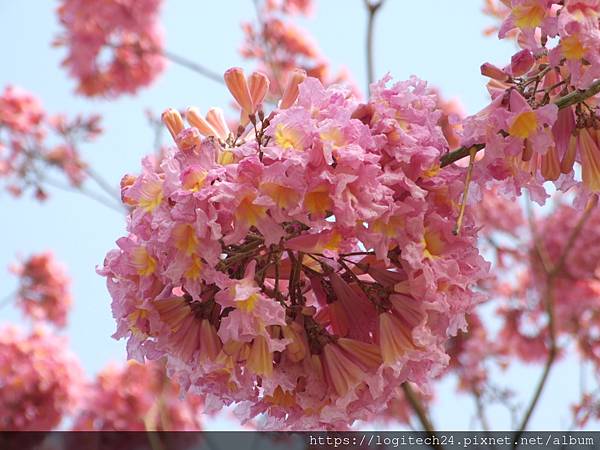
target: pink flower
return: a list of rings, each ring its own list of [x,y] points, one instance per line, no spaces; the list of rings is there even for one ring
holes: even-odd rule
[[[462,142],[463,147],[485,148],[485,156],[475,165],[474,180],[484,187],[492,180],[502,180],[514,195],[520,194],[522,188],[527,188],[535,200],[542,203],[547,196],[543,181],[552,181],[559,190],[566,191],[575,186],[579,204],[584,204],[590,193],[598,192],[600,188],[596,139],[597,119],[593,106],[598,103],[597,96],[585,99],[585,107],[574,106],[566,101],[596,83],[600,77],[600,27],[598,19],[600,15],[600,5],[597,1],[515,0],[503,0],[501,5],[494,1],[488,0],[485,9],[487,13],[504,19],[500,28],[499,37],[515,36],[521,49],[512,56],[510,64],[501,69],[486,63],[481,67],[484,74],[492,78],[488,86],[492,99],[490,104],[478,113],[464,120]],[[581,165],[581,178],[574,166],[575,161]],[[558,105],[565,108],[557,116]]]
[[[41,201],[47,197],[44,185],[44,175],[52,168],[57,169],[65,175],[72,186],[79,188],[86,178],[86,163],[80,158],[78,146],[80,142],[91,140],[102,132],[97,114],[87,117],[80,115],[70,118],[63,115],[48,116],[37,99],[32,94],[13,86],[7,86],[0,96],[0,127],[3,131],[0,141],[0,177],[6,181],[6,189],[15,196],[19,196],[27,189],[32,189],[37,199]],[[50,133],[58,139],[58,143],[48,143]]]
[[[600,362],[600,342],[596,335],[598,319],[596,312],[599,304],[598,293],[600,288],[597,279],[600,248],[595,234],[600,218],[598,210],[594,209],[568,254],[562,271],[556,276],[553,289],[555,325],[558,339],[569,339],[577,345],[584,357],[597,366]],[[506,299],[501,311],[504,321],[500,341],[505,352],[526,360],[543,361],[548,351],[549,329],[545,314],[546,306],[546,275],[533,243],[530,243],[529,256],[530,269],[522,271],[514,287],[500,291],[501,297]],[[566,238],[572,231],[581,213],[573,207],[561,203],[550,216],[538,220],[536,227],[550,264],[556,264],[565,248]]]
[[[64,0],[58,9],[59,20],[64,29],[56,41],[56,45],[67,47],[68,53],[63,63],[78,82],[77,92],[86,96],[104,96],[113,97],[126,93],[134,93],[142,87],[150,85],[164,69],[165,61],[161,54],[162,50],[162,32],[157,21],[161,0],[126,1],[84,0]],[[104,54],[110,55],[108,61],[100,58]]]
[[[202,404],[201,399],[191,394],[184,398],[180,397],[180,387],[167,377],[164,365],[159,362],[148,363],[144,365],[131,361],[121,367],[111,365],[101,371],[93,382],[89,384],[84,392],[82,404],[74,419],[72,429],[76,431],[196,431],[202,428],[200,419]]]
[[[35,329],[30,335],[24,335],[14,327],[4,327],[0,334],[0,408],[3,412],[0,418],[0,431],[44,431],[51,430],[59,425],[65,415],[74,409],[81,393],[83,373],[74,356],[65,350],[66,343],[64,339],[52,335],[41,329]]]
[[[406,381],[422,388],[449,363],[444,344],[466,324],[465,316],[481,298],[471,290],[489,268],[476,249],[476,227],[468,210],[460,236],[451,233],[464,187],[464,168],[452,167],[440,172],[439,159],[449,148],[440,124],[439,98],[420,79],[389,85],[389,77],[373,85],[371,101],[362,106],[346,87],[326,87],[310,76],[296,85],[299,92],[271,112],[254,115],[252,125],[241,124],[237,139],[212,133],[215,124],[189,109],[188,129],[180,116],[171,110],[165,117],[177,147],[167,151],[159,167],[145,159],[141,175],[126,177],[121,185],[124,202],[131,206],[127,236],[117,240],[118,249],[109,252],[99,273],[106,277],[117,325],[116,338],[127,338],[129,355],[141,361],[166,357],[169,373],[186,389],[205,397],[208,412],[236,403],[236,416],[243,422],[265,413],[265,429],[345,429],[357,419],[369,420],[402,396],[397,386]],[[244,111],[251,110],[239,72],[228,72],[230,90]],[[194,130],[207,137],[190,145]]]
[[[29,318],[35,321],[47,321],[59,327],[64,327],[72,302],[70,290],[70,280],[62,266],[55,261],[53,255],[49,252],[33,255],[24,262],[13,267],[13,272],[19,276],[19,287],[17,297],[17,304]]]
[[[510,0],[510,13],[501,26],[498,34],[501,39],[505,37],[508,32],[517,27],[529,42],[534,42],[534,34],[536,29],[541,28],[543,32],[547,32],[552,28],[553,22],[553,16],[550,12],[550,9],[555,0]]]

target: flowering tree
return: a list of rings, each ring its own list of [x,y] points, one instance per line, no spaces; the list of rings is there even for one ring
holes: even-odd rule
[[[1,429],[51,429],[70,413],[76,430],[200,429],[200,415],[231,406],[239,423],[275,430],[345,430],[359,421],[395,420],[434,432],[429,410],[435,407],[435,385],[450,374],[458,378],[458,390],[473,396],[480,428],[493,428],[485,413],[491,403],[502,403],[514,414],[517,435],[526,430],[555,364],[573,350],[600,376],[599,214],[597,207],[600,184],[600,1],[593,0],[487,0],[483,10],[498,21],[492,33],[515,42],[517,50],[504,68],[485,62],[480,71],[488,79],[489,105],[471,117],[418,77],[396,83],[389,74],[375,81],[372,46],[376,14],[385,7],[383,0],[365,0],[368,89],[363,95],[347,73],[333,74],[326,58],[291,20],[315,7],[310,0],[256,0],[257,21],[243,24],[242,56],[257,67],[248,73],[237,67],[220,74],[165,49],[158,18],[161,1],[110,0],[98,1],[62,0],[57,12],[62,29],[54,44],[67,49],[64,64],[82,96],[109,98],[134,93],[158,79],[168,60],[218,82],[232,95],[232,109],[167,108],[152,124],[166,127],[173,141],[149,152],[136,173],[123,175],[118,192],[84,161],[79,147],[101,133],[98,116],[50,116],[32,94],[9,85],[0,98],[0,176],[13,196],[31,189],[39,200],[46,200],[46,185],[69,187],[124,214],[127,228],[97,270],[106,281],[118,339],[125,339],[130,362],[122,368],[110,367],[89,382],[56,353],[31,350],[53,346],[55,337],[36,331],[27,338],[9,329],[0,358],[21,363],[2,365],[11,384],[0,386],[0,400],[12,414]],[[64,326],[71,299],[66,276],[49,252],[31,257],[11,268],[21,281],[13,301],[37,324]],[[511,388],[493,376],[520,362],[540,364],[541,376],[518,409]],[[599,383],[573,399],[573,427],[584,427],[600,418]],[[20,400],[39,397],[32,406]]]

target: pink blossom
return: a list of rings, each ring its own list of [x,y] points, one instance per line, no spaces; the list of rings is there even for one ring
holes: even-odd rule
[[[319,80],[309,77],[299,85],[297,98],[268,114],[247,114],[254,124],[241,127],[237,139],[212,135],[193,142],[186,137],[211,130],[194,109],[187,121],[200,128],[187,128],[177,112],[169,109],[163,117],[178,147],[168,150],[158,168],[145,159],[141,175],[124,177],[122,192],[124,202],[131,207],[127,236],[117,240],[118,249],[109,252],[99,273],[106,276],[118,329],[114,337],[128,339],[129,356],[141,360],[167,357],[169,374],[188,391],[205,396],[207,411],[216,411],[225,405],[236,404],[235,415],[243,422],[266,413],[266,429],[344,429],[357,419],[368,420],[403,397],[397,386],[408,380],[421,389],[449,363],[444,344],[466,324],[465,316],[481,299],[471,290],[489,268],[476,249],[476,229],[469,210],[458,237],[452,231],[464,185],[464,168],[452,167],[440,172],[439,159],[449,148],[440,124],[439,98],[418,78],[390,85],[389,76],[372,86],[371,102],[361,105],[347,87],[324,87]],[[229,87],[242,108],[251,112],[240,72],[229,72]]]
[[[35,321],[43,321],[51,323],[59,327],[64,327],[72,302],[72,297],[70,291],[70,280],[62,266],[54,260],[52,253],[47,252],[33,255],[22,263],[13,266],[12,270],[19,278],[19,286],[17,296],[17,304],[29,318]]]
[[[46,431],[57,427],[65,415],[74,409],[81,392],[83,373],[74,356],[65,350],[66,344],[65,340],[48,333],[42,329],[36,329],[26,336],[14,327],[4,327],[0,335],[0,408],[3,412],[0,418],[0,431]]]
[[[120,367],[111,365],[101,371],[93,382],[89,384],[83,394],[83,401],[74,419],[73,430],[80,431],[193,431],[201,429],[200,417],[202,405],[200,398],[190,394],[183,399],[180,395],[180,388],[168,378],[163,364],[156,362],[144,365],[131,361]]]
[[[598,318],[596,313],[599,304],[598,295],[600,287],[597,280],[599,254],[600,250],[595,232],[598,227],[600,216],[595,208],[566,256],[564,267],[553,282],[553,306],[557,338],[569,338],[576,343],[585,358],[597,365],[600,360],[600,342],[597,337]],[[501,292],[506,301],[500,312],[504,319],[504,325],[501,332],[503,347],[508,354],[514,354],[523,359],[539,361],[545,358],[548,352],[549,330],[546,318],[547,278],[534,246],[530,244],[530,269],[521,273],[514,287]],[[550,264],[556,264],[565,250],[566,238],[572,231],[581,213],[571,206],[560,204],[554,212],[546,218],[540,219],[536,225],[537,231]]]
[[[161,0],[146,0],[142,1],[126,0],[92,0],[64,0],[58,9],[59,20],[64,29],[55,42],[59,46],[67,46],[68,53],[63,62],[70,74],[78,81],[77,92],[86,96],[101,96],[114,97],[126,93],[134,93],[142,87],[150,85],[164,69],[165,61],[161,54],[163,45],[162,33],[158,21],[158,16]]]
[[[482,66],[483,74],[493,79],[487,84],[491,95],[491,103],[478,113],[464,120],[461,143],[466,149],[474,145],[485,150],[484,156],[475,166],[474,179],[484,187],[492,180],[502,180],[512,195],[518,195],[526,187],[537,202],[541,203],[548,197],[543,182],[552,181],[557,189],[567,191],[573,188],[578,198],[577,204],[584,205],[591,194],[600,191],[600,159],[597,142],[598,116],[594,105],[598,104],[597,95],[585,100],[587,107],[566,106],[563,100],[598,82],[600,77],[599,26],[600,4],[594,1],[590,2],[545,0],[502,0],[502,4],[489,0],[484,11],[495,16],[504,18],[499,33],[500,39],[514,34],[521,49],[514,54],[509,65],[501,69],[487,63]],[[581,172],[577,171],[575,164],[581,166]],[[564,110],[557,114],[560,105]]]
[[[49,116],[42,107],[40,102],[36,97],[22,89],[8,85],[0,96],[0,127],[3,132],[0,138],[0,178],[5,179],[7,191],[18,197],[27,189],[32,189],[37,199],[44,200],[47,196],[44,184],[44,176],[50,168],[58,169],[66,177],[72,186],[79,187],[86,178],[86,164],[80,156],[78,146],[80,142],[92,140],[101,132],[99,115],[87,116],[79,115],[72,118],[61,115]]]

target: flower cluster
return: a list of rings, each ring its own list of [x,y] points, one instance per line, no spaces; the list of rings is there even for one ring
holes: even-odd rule
[[[201,429],[200,415],[201,399],[191,394],[181,399],[179,386],[166,377],[164,365],[156,362],[143,365],[130,360],[124,367],[110,366],[101,371],[83,395],[84,400],[73,422],[73,430],[80,431],[144,431],[148,430],[165,431],[192,431]]]
[[[65,327],[72,300],[69,288],[70,281],[63,267],[57,263],[50,252],[33,255],[21,264],[15,265],[12,270],[19,278],[19,286],[17,296],[17,304],[27,316],[36,321],[48,322],[60,327]]]
[[[13,327],[3,327],[0,333],[0,408],[0,430],[24,431],[49,430],[57,426],[65,415],[75,407],[77,398],[80,393],[82,372],[75,358],[65,350],[65,340],[38,329],[26,336]]]
[[[65,175],[71,185],[77,187],[84,181],[86,166],[79,154],[76,143],[93,139],[100,133],[99,116],[93,115],[89,117],[77,116],[69,119],[63,115],[48,115],[37,98],[24,90],[8,85],[0,96],[0,178],[6,179],[8,191],[17,196],[27,189],[32,187],[37,198],[43,201],[47,196],[44,185],[48,167],[55,168]],[[54,141],[49,138],[53,135]]]
[[[514,33],[521,49],[512,56],[510,64],[502,69],[486,62],[482,67],[482,74],[492,79],[488,87],[493,101],[483,110],[465,120],[462,144],[468,148],[474,146],[485,147],[485,156],[476,164],[475,179],[484,184],[491,179],[504,180],[516,195],[524,187],[528,188],[536,201],[543,202],[547,196],[543,185],[544,181],[553,181],[560,190],[567,190],[576,183],[582,205],[591,193],[600,192],[600,152],[598,131],[600,127],[595,94],[600,90],[600,3],[594,1],[508,0],[503,2],[507,13],[499,29],[500,39]],[[575,180],[575,163],[581,167],[581,183]]]
[[[126,93],[134,93],[139,89],[152,83],[165,67],[165,60],[162,55],[163,44],[162,33],[158,20],[159,10],[162,0],[63,0],[58,10],[60,23],[64,29],[61,35],[55,41],[55,45],[67,47],[68,53],[63,62],[70,74],[78,81],[77,92],[86,96],[101,96],[114,97]]]
[[[169,150],[158,168],[145,159],[141,175],[126,175],[121,182],[123,202],[130,207],[128,235],[117,240],[118,248],[109,252],[99,273],[106,277],[119,338],[127,337],[130,357],[153,360],[167,355],[169,372],[181,385],[206,397],[207,411],[237,402],[236,414],[243,422],[264,413],[264,427],[277,429],[344,428],[358,419],[369,419],[402,396],[398,386],[405,381],[425,390],[430,379],[447,365],[446,341],[465,325],[465,316],[480,299],[471,289],[487,272],[488,265],[477,252],[474,221],[467,210],[460,233],[453,233],[464,185],[465,170],[456,166],[439,171],[439,159],[449,148],[438,122],[441,116],[436,95],[418,78],[390,85],[389,76],[372,86],[370,102],[360,105],[346,88],[324,86],[315,78],[292,77],[277,108],[266,116],[261,105],[268,90],[268,77],[256,71],[247,79],[241,69],[230,69],[224,79],[246,118],[231,132],[218,108],[203,117],[195,107],[186,112],[189,128],[176,110],[167,110],[162,117],[178,147]]]
[[[56,261],[50,251],[30,256],[24,263],[16,264],[10,268],[19,278],[19,286],[17,294],[17,303],[26,315],[35,321],[42,321],[51,323],[62,328],[66,325],[66,320],[72,302],[72,298],[69,290],[70,280],[62,266]]]

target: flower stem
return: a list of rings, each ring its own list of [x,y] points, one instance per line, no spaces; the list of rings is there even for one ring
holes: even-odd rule
[[[468,192],[471,181],[473,168],[475,157],[477,151],[475,147],[471,147],[469,150],[470,158],[466,176],[464,189],[460,209],[459,215],[453,231],[453,235],[458,235],[461,229],[467,202]]]

